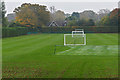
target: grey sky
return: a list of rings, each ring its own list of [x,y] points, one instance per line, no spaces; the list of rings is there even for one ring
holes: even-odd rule
[[[42,5],[46,5],[49,10],[50,5],[51,6],[55,6],[57,10],[61,10],[65,12],[65,13],[80,12],[84,11],[85,10],[92,10],[96,12],[98,12],[100,8],[101,9],[106,9],[113,10],[113,9],[118,7],[118,2],[37,2],[39,1],[35,2],[33,0],[30,0],[34,2],[30,2],[32,3],[36,3]],[[7,1],[6,3],[6,7],[7,13],[12,13],[14,9],[21,5],[21,4],[25,2],[11,2]]]
[[[10,2],[118,2],[120,0],[5,0],[3,1]]]

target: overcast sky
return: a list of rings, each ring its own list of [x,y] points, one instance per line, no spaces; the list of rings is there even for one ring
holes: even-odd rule
[[[5,0],[3,1],[10,2],[118,2],[120,0]]]
[[[68,0],[49,0],[49,3],[48,0],[18,0],[20,1],[16,0],[18,1],[14,0],[4,0],[6,3],[5,2],[6,6],[7,14],[10,13],[12,13],[14,9],[21,5],[23,3],[36,3],[42,5],[46,5],[49,10],[50,5],[51,6],[56,6],[54,7],[58,10],[61,10],[65,12],[65,13],[80,12],[84,11],[85,10],[92,10],[96,12],[97,12],[101,9],[107,9],[112,10],[118,7],[118,1],[120,0],[100,0],[94,1],[96,0],[91,0],[91,2],[88,0],[69,0],[69,3]]]

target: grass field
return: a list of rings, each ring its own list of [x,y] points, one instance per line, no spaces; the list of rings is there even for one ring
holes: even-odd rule
[[[54,55],[55,47],[55,45],[63,45],[63,34],[45,34],[27,35],[17,37],[5,38],[2,40],[3,62],[3,75],[2,73],[3,78],[105,78],[118,77],[118,34],[102,34],[104,33],[98,34],[87,34],[87,45],[85,46],[65,46],[67,47],[61,46],[56,46],[56,51]]]

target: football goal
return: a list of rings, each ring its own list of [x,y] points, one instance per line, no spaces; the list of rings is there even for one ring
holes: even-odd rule
[[[72,31],[72,37],[76,34],[84,34],[84,31]]]
[[[74,35],[72,38],[72,34],[64,34],[64,43],[65,47],[67,45],[86,45],[86,34],[74,34]]]
[[[84,31],[84,29],[75,29],[75,31]]]

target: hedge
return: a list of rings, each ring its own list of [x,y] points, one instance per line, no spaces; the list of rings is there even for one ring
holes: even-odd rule
[[[2,30],[2,35],[3,39],[5,37],[12,37],[16,36],[25,35],[29,33],[30,31],[30,33],[38,31],[36,30],[38,29],[34,29],[26,27],[3,27]]]
[[[11,37],[23,35],[29,34],[44,33],[71,33],[71,31],[75,30],[77,28],[84,29],[85,33],[118,33],[118,27],[114,26],[115,27],[88,27],[86,26],[82,27],[78,26],[75,26],[71,27],[44,27],[37,29],[39,28],[33,28],[35,29],[28,27],[3,27],[2,30],[2,35],[3,39],[5,37]]]
[[[76,26],[72,26],[74,27],[47,27],[41,28],[40,32],[45,33],[72,33],[70,32],[76,29],[84,29],[85,33],[118,33],[118,27],[114,26],[115,27],[86,27],[88,26],[82,27],[77,26],[79,27]]]

